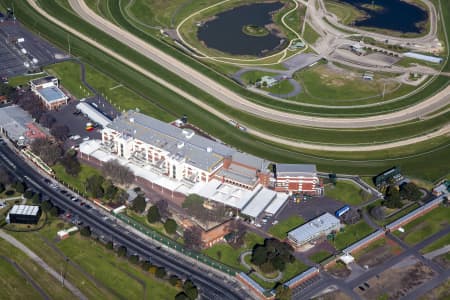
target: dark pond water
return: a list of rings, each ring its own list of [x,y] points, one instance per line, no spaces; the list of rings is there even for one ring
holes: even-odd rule
[[[261,37],[252,36],[245,34],[242,30],[245,25],[254,25],[262,27],[273,22],[270,13],[280,9],[284,5],[280,2],[272,3],[258,3],[237,7],[231,10],[220,13],[212,20],[206,22],[199,29],[197,35],[199,40],[203,41],[207,47],[212,48],[235,55],[243,55],[262,56],[275,49],[283,42],[281,38],[272,33]]]
[[[372,27],[397,31],[405,33],[421,33],[421,28],[416,24],[427,20],[428,16],[427,12],[416,6],[400,0],[377,0],[373,1],[369,0],[338,0],[352,5],[367,13],[368,17],[367,19],[355,22],[354,26]],[[365,4],[373,4],[383,7],[382,11],[377,11],[361,7]]]

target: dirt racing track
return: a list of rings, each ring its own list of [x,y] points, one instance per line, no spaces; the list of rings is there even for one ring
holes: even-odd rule
[[[418,104],[409,107],[403,110],[386,114],[361,118],[336,118],[314,117],[282,112],[258,105],[231,91],[199,72],[168,55],[123,29],[102,18],[94,12],[81,0],[69,0],[71,6],[84,20],[154,61],[225,103],[235,108],[260,117],[287,124],[327,128],[358,128],[375,127],[396,124],[423,117],[450,104],[450,87],[447,87],[434,95]],[[181,89],[129,60],[110,49],[98,43],[93,39],[74,29],[50,15],[38,6],[35,0],[27,0],[30,5],[39,13],[54,23],[101,50],[107,54],[178,94],[227,122],[233,118],[226,115]],[[406,140],[383,144],[362,146],[334,146],[311,144],[286,140],[286,139],[270,135],[256,129],[248,128],[248,133],[270,141],[296,147],[316,150],[337,151],[373,151],[414,144],[439,136],[446,135],[450,132],[450,127],[448,125],[432,133]]]

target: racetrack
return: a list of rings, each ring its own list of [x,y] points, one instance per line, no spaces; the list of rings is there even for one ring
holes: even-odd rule
[[[220,100],[228,105],[259,117],[283,123],[305,126],[331,128],[359,128],[376,127],[400,123],[424,116],[447,105],[450,101],[450,88],[448,87],[427,100],[403,110],[383,115],[360,118],[336,118],[314,117],[284,112],[269,108],[256,104],[237,94],[227,89],[215,81],[163,52],[123,29],[102,18],[94,12],[81,0],[69,0],[71,6],[82,18],[96,27],[154,61]],[[213,108],[208,105],[199,105],[200,101],[164,80],[152,78],[161,84],[172,90],[205,109],[223,118],[215,113]],[[34,2],[34,0],[29,0],[29,2]],[[227,116],[227,120],[232,119]]]
[[[231,117],[220,112],[168,82],[160,78],[156,75],[126,59],[112,50],[107,48],[48,14],[43,10],[37,6],[34,0],[28,0],[35,10],[54,23],[103,51],[107,54],[124,63],[141,73],[184,97],[190,101],[214,114],[227,122]],[[448,133],[450,128],[447,126],[440,130],[426,135],[406,140],[383,144],[374,145],[348,146],[319,145],[290,141],[280,137],[269,135],[263,132],[249,128],[248,132],[254,135],[270,141],[291,146],[315,150],[338,151],[373,151],[414,144]],[[94,13],[82,2],[72,0],[71,3],[77,11],[80,10],[88,13],[87,20],[91,17],[101,23],[106,22],[101,29],[104,30],[113,26],[122,31],[123,30],[103,19]],[[124,31],[129,40],[124,41],[123,38],[119,39],[140,52],[143,51],[147,57],[153,47],[138,39],[132,35]],[[336,120],[340,122],[352,122],[358,119],[332,119],[307,117],[289,114],[293,117],[315,122],[319,119],[328,120]],[[435,96],[435,98],[439,97],[444,92],[447,98],[450,91],[449,87]],[[411,111],[409,116],[413,119],[417,117],[416,111]],[[283,113],[276,111],[272,111],[277,113],[278,118],[283,118]],[[434,103],[435,99],[432,96],[427,103]],[[226,93],[230,93],[220,86],[220,91]],[[168,57],[173,61],[179,64],[174,58]],[[427,110],[432,112],[435,108]],[[252,111],[255,115],[260,113]],[[260,108],[263,108],[257,105],[250,103]],[[400,116],[394,116],[391,118],[397,118]],[[370,117],[362,120],[363,121],[371,118]],[[118,32],[113,36],[118,36]]]

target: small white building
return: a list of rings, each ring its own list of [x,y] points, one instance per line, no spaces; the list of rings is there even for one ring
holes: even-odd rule
[[[288,233],[288,239],[291,244],[295,247],[300,247],[309,242],[311,242],[329,234],[333,231],[338,231],[340,228],[340,220],[331,214],[327,212],[322,215],[314,219],[309,222],[304,224],[289,232]]]
[[[259,85],[262,87],[269,87],[269,88],[276,85],[278,82],[279,81],[270,76],[262,76],[260,82],[259,80]]]

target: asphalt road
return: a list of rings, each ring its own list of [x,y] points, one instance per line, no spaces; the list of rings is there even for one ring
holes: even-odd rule
[[[55,190],[51,188],[43,181],[43,177],[36,171],[23,161],[5,145],[0,144],[0,162],[18,177],[26,182],[28,186],[32,186],[36,190],[50,197],[53,203],[61,209],[72,212],[77,215],[85,224],[90,226],[93,230],[101,232],[104,236],[111,237],[115,243],[126,246],[129,253],[137,253],[142,259],[148,259],[157,265],[165,267],[170,272],[185,278],[191,278],[197,285],[204,299],[252,299],[252,297],[239,286],[236,282],[232,282],[224,276],[222,277],[198,263],[193,263],[188,259],[181,255],[176,255],[167,251],[165,249],[142,239],[119,224],[106,220],[103,215],[92,209],[89,210],[78,204],[73,202],[67,197]]]
[[[297,125],[333,128],[354,128],[379,126],[395,124],[423,116],[448,104],[450,89],[447,89],[436,96],[428,99],[419,104],[412,106],[401,111],[378,116],[373,116],[361,118],[330,118],[306,116],[279,111],[258,105],[231,91],[199,72],[168,55],[123,29],[95,14],[83,1],[75,0],[70,0],[70,5],[84,20],[143,55],[154,61],[220,100],[228,105],[260,117],[280,122]],[[152,74],[153,79],[198,105],[223,119],[231,118],[221,113],[170,83]],[[99,44],[49,15],[35,4],[34,0],[27,0],[42,15],[99,48],[101,48]],[[135,65],[121,56],[121,61],[136,69]]]

